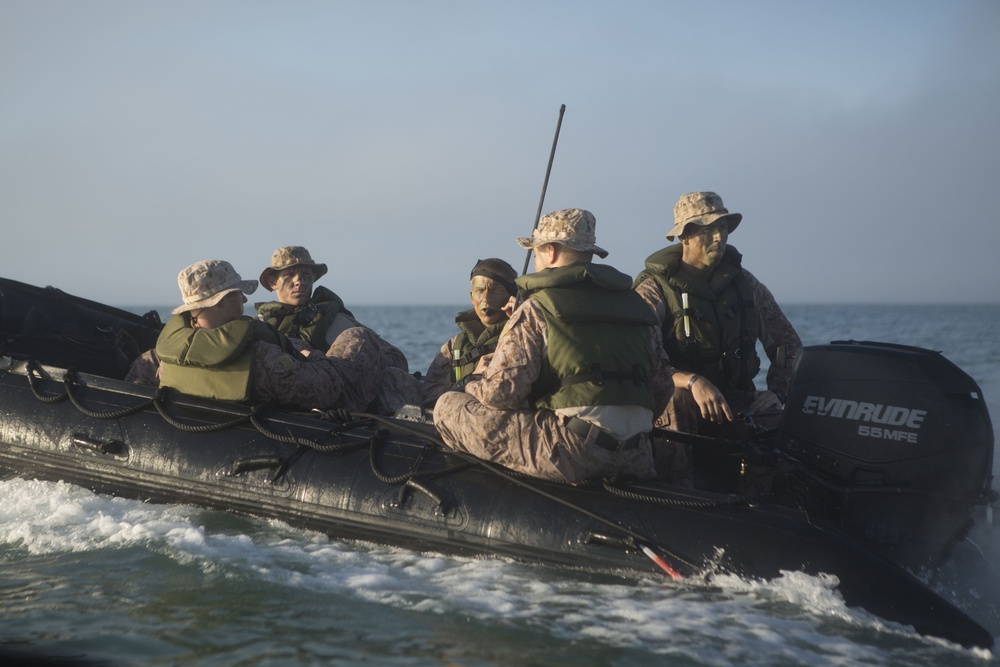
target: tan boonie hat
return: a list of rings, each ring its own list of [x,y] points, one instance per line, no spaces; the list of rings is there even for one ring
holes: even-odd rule
[[[243,280],[228,261],[214,259],[197,262],[183,269],[178,275],[178,284],[182,297],[183,304],[171,311],[174,315],[193,310],[213,307],[228,294],[235,291],[251,294],[257,289],[257,280]]]
[[[542,217],[531,237],[520,237],[515,240],[521,247],[529,249],[550,243],[557,243],[579,251],[591,251],[603,258],[608,257],[608,251],[596,245],[596,220],[593,214],[586,210],[572,208],[551,212]]]
[[[675,237],[682,235],[687,224],[693,224],[704,226],[709,225],[719,219],[726,218],[729,232],[733,232],[738,226],[743,218],[741,213],[730,213],[724,206],[721,197],[713,192],[692,192],[682,195],[674,208],[674,226],[667,235],[667,239],[673,241]]]
[[[301,246],[287,246],[278,248],[272,255],[270,266],[260,274],[260,284],[269,291],[273,291],[273,282],[279,272],[285,269],[297,266],[308,266],[313,270],[314,280],[319,278],[327,273],[328,269],[326,264],[314,263],[308,250]]]

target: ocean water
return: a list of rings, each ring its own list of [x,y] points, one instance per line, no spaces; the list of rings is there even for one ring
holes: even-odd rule
[[[929,639],[844,605],[831,580],[791,572],[769,583],[719,577],[709,585],[652,579],[626,580],[492,559],[459,558],[336,539],[273,522],[181,505],[161,506],[97,495],[67,484],[10,478],[0,482],[0,656],[17,655],[50,664],[123,665],[522,665],[707,666],[730,665],[1000,665],[998,656]],[[1000,414],[1000,306],[867,306],[791,305],[784,308],[807,345],[847,339],[888,341],[936,349],[977,379],[993,416]],[[959,545],[953,561],[931,579],[931,585],[1000,636],[997,607],[1000,602],[1000,541],[986,524],[984,511],[968,542]],[[453,332],[456,307],[353,307],[356,316],[405,351],[413,370],[425,370],[438,347]]]

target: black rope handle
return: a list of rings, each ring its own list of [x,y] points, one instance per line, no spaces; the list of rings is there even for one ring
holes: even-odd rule
[[[83,414],[89,417],[97,419],[116,419],[140,412],[152,405],[152,400],[141,403],[131,407],[103,412],[91,410],[82,405],[74,392],[74,388],[85,386],[77,381],[76,371],[69,369],[64,373],[63,382],[66,389],[66,394],[69,398],[72,404]]]
[[[213,424],[194,425],[183,423],[167,413],[165,406],[169,399],[166,388],[161,387],[153,400],[153,404],[160,415],[167,423],[184,432],[195,433],[209,433],[228,429],[250,421],[253,414],[258,408],[254,405],[248,415],[242,416],[229,421]]]
[[[47,395],[42,393],[38,383],[40,376],[41,365],[36,360],[28,360],[26,363],[26,375],[29,386],[34,396],[40,401],[47,404],[53,404],[61,401],[67,399],[67,394]]]
[[[645,502],[664,506],[691,509],[713,509],[726,506],[745,504],[738,496],[730,495],[717,501],[703,500],[682,500],[636,492],[616,485],[610,480],[603,480],[602,487],[611,494],[631,500]]]

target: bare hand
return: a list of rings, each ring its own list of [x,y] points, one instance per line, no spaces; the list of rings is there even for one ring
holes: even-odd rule
[[[507,303],[502,307],[503,312],[507,315],[508,320],[512,315],[517,306],[517,297],[511,296]]]
[[[706,378],[699,376],[691,387],[692,396],[699,407],[702,418],[713,423],[722,423],[726,421],[733,421],[734,416],[728,403],[720,391]]]

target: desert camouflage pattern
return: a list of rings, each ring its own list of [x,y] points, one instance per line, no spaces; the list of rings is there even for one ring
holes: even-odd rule
[[[674,208],[674,226],[666,237],[669,241],[682,235],[687,224],[693,224],[701,226],[709,225],[721,218],[727,218],[728,230],[731,233],[738,227],[742,219],[742,213],[730,213],[724,205],[721,197],[713,191],[685,193],[681,196]]]
[[[734,414],[747,416],[763,428],[774,428],[780,424],[783,408],[777,392],[786,395],[791,381],[790,360],[784,364],[778,363],[778,349],[783,346],[789,360],[797,354],[802,346],[801,339],[778,305],[769,289],[747,270],[743,269],[744,275],[752,287],[755,304],[760,320],[763,349],[771,362],[767,375],[767,390],[747,392],[728,388],[720,388]],[[701,418],[700,411],[691,391],[683,387],[676,388],[667,406],[655,419],[654,424],[659,428],[738,440],[748,434],[747,423],[739,417],[732,423],[721,425],[710,424]],[[654,441],[658,477],[678,484],[691,485],[691,451],[689,446],[673,443],[659,436]],[[667,321],[669,315],[661,292],[654,279],[646,279],[636,286],[636,291],[651,307],[662,327]]]
[[[172,310],[174,315],[192,310],[212,307],[230,292],[241,291],[246,294],[252,294],[258,286],[257,280],[243,280],[228,261],[214,259],[197,262],[183,269],[178,275],[178,284],[182,297],[182,305]]]
[[[603,258],[608,257],[608,252],[596,244],[596,219],[590,211],[574,208],[551,212],[541,218],[531,237],[520,237],[516,239],[518,244],[527,249],[550,243],[557,243],[581,251],[591,251]]]
[[[771,363],[767,373],[766,383],[769,392],[786,395],[791,381],[791,362],[779,363],[778,354],[779,348],[783,349],[788,361],[796,355],[802,347],[801,339],[775,300],[769,289],[747,270],[743,269],[744,276],[752,287],[755,306],[760,319],[761,342],[764,351]],[[659,287],[653,279],[646,279],[636,286],[636,292],[649,304],[662,326],[666,326],[671,316],[667,311],[667,306]],[[742,392],[719,387],[734,409],[748,408],[757,401],[759,392]]]
[[[365,412],[379,394],[383,369],[377,343],[368,329],[358,327],[345,330],[324,355],[312,354],[304,361],[283,352],[279,346],[261,341],[255,342],[251,394],[254,402],[271,403],[302,410],[342,408],[350,412]],[[151,349],[143,354],[133,363],[125,381],[148,386],[159,386],[158,361]]]
[[[408,406],[419,407],[422,399],[421,386],[420,380],[412,374],[395,367],[385,367],[383,371],[376,402],[370,409],[378,414],[387,415],[392,415],[401,409]]]
[[[159,387],[159,363],[154,351],[151,349],[142,354],[133,361],[124,380],[130,383],[153,387]]]
[[[327,264],[314,262],[308,250],[301,246],[287,246],[276,249],[272,255],[270,265],[261,272],[259,280],[261,285],[269,291],[273,291],[273,282],[279,272],[285,269],[297,266],[308,266],[312,271],[314,281],[318,279],[327,273],[328,269]]]
[[[597,430],[593,428],[587,436],[579,435],[565,428],[570,416],[557,411],[530,409],[527,400],[533,385],[539,376],[545,353],[547,328],[543,314],[535,302],[530,299],[514,312],[482,378],[466,385],[465,392],[447,392],[439,398],[434,409],[434,421],[443,440],[450,447],[529,475],[561,482],[578,483],[589,479],[619,475],[649,478],[656,475],[649,437],[644,435],[639,446],[628,450],[609,451],[596,445]],[[672,392],[671,369],[667,366],[658,327],[650,327],[650,345],[654,352],[654,363],[651,384],[658,412],[664,408]]]
[[[349,412],[365,412],[373,403],[378,396],[382,385],[383,373],[385,369],[377,335],[372,330],[365,327],[352,327],[341,333],[325,353],[326,361],[336,371],[337,381],[331,381],[332,388],[338,391],[330,397],[335,401],[331,407],[343,408]],[[324,365],[322,359],[316,363]]]
[[[325,338],[333,345],[336,339],[346,330],[350,328],[365,328],[377,345],[383,366],[400,369],[405,372],[409,372],[408,362],[403,352],[380,336],[376,331],[361,323],[355,318],[344,312],[339,312],[327,332]]]

